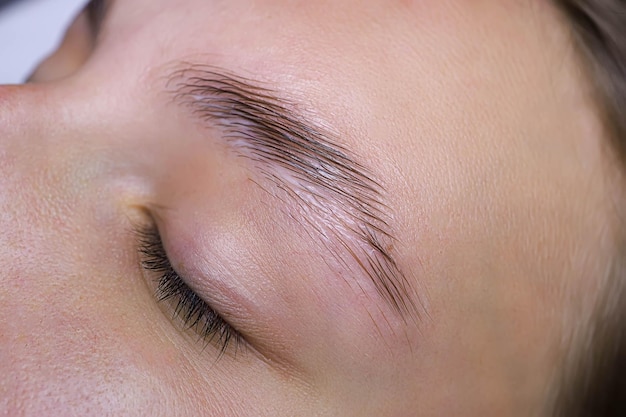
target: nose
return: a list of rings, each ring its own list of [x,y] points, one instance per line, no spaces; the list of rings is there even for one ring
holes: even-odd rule
[[[57,285],[63,282],[67,289],[78,288],[78,283],[67,278],[76,274],[80,264],[85,265],[85,259],[93,242],[89,234],[99,227],[112,228],[107,222],[115,217],[111,200],[107,198],[107,186],[102,167],[94,149],[99,145],[88,139],[97,135],[95,131],[75,120],[77,116],[74,109],[77,105],[61,99],[62,94],[51,85],[0,86],[0,270],[5,271],[0,278],[0,308],[2,317],[8,317],[24,311],[24,306],[16,301],[16,297],[36,297],[47,300],[48,308],[60,299]],[[38,313],[33,310],[29,315],[32,320]]]
[[[76,72],[85,62],[89,58],[94,46],[94,36],[87,10],[83,10],[75,19],[66,31],[63,39],[60,45],[52,54],[42,61],[28,79],[32,82],[44,82],[64,78]]]
[[[125,174],[110,160],[111,150],[102,129],[79,116],[85,102],[69,96],[64,86],[51,83],[19,86],[0,86],[0,272],[0,415],[81,415],[75,411],[85,406],[85,415],[104,415],[108,413],[123,415],[125,404],[110,396],[122,389],[128,402],[142,397],[148,402],[153,394],[137,390],[150,385],[137,381],[146,372],[136,369],[143,360],[136,352],[119,349],[122,340],[133,340],[145,333],[140,320],[128,323],[124,317],[142,317],[143,281],[129,224],[129,200],[133,194],[126,182],[120,180]],[[71,412],[63,409],[62,404],[74,407]]]
[[[67,105],[52,86],[0,86],[0,186],[2,221],[26,226],[30,229],[36,226],[51,230],[56,226],[67,225],[72,222],[73,216],[87,197],[85,183],[94,180],[93,158],[89,157],[90,142],[80,139],[79,131],[83,128],[78,122],[74,128],[69,121],[74,117],[71,104]],[[85,136],[89,137],[89,131],[84,131]],[[4,227],[5,232],[14,228]]]

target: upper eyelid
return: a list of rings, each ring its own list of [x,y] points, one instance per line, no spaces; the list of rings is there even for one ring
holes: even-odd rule
[[[167,215],[162,212],[168,208],[153,206],[150,215],[153,219],[162,241],[163,249],[167,252],[173,268],[180,277],[184,277],[185,284],[195,293],[228,324],[240,335],[241,348],[245,349],[246,354],[250,354],[275,369],[279,369],[290,375],[299,375],[302,371],[292,357],[284,355],[285,342],[275,328],[270,326],[265,310],[252,307],[254,302],[244,298],[235,280],[201,279],[206,276],[199,270],[194,262],[188,262],[189,268],[180,269],[176,267],[177,253],[175,241],[180,235],[171,229],[167,221]],[[175,244],[168,246],[168,242]]]
[[[209,343],[215,341],[220,349],[219,359],[227,350],[232,342],[236,348],[244,345],[245,339],[241,333],[190,286],[189,282],[180,275],[173,266],[164,246],[158,227],[154,223],[150,226],[140,225],[134,225],[134,231],[138,242],[139,250],[142,256],[141,263],[145,269],[161,274],[157,288],[157,296],[161,302],[170,298],[177,303],[175,310],[176,314],[186,325],[197,329],[199,334]],[[189,306],[191,297],[201,300],[202,306]],[[179,280],[181,284],[177,284],[175,280]]]

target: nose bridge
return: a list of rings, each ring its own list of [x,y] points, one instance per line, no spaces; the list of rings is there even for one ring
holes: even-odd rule
[[[69,131],[59,113],[58,106],[51,105],[54,101],[53,95],[43,87],[26,85],[17,87],[0,87],[0,203],[0,250],[2,255],[0,262],[9,262],[12,257],[14,263],[6,267],[14,267],[18,264],[26,266],[31,265],[34,260],[28,258],[46,252],[37,250],[46,242],[43,236],[54,232],[55,228],[66,227],[71,216],[71,189],[68,185],[68,170],[66,150],[68,144],[64,138],[63,132]]]
[[[0,177],[5,181],[18,181],[22,183],[21,193],[34,192],[38,186],[46,188],[45,177],[52,179],[58,177],[57,172],[63,165],[64,154],[63,149],[66,145],[63,132],[69,133],[69,129],[61,114],[60,108],[62,105],[47,88],[28,85],[12,87],[0,87],[0,95],[2,102],[0,109],[0,153],[3,157],[0,161]],[[5,191],[9,190],[11,184],[4,183]]]
[[[37,158],[45,155],[46,148],[51,145],[51,140],[61,138],[58,132],[64,129],[64,123],[61,111],[62,106],[52,88],[41,85],[34,85],[27,84],[18,86],[0,86],[0,150],[6,154],[12,154],[16,157],[23,152],[32,161]]]
[[[108,104],[107,97],[97,98],[84,86],[73,84],[62,86],[42,85],[11,87],[0,86],[0,270],[12,269],[34,281],[50,272],[41,270],[46,262],[59,266],[57,275],[80,273],[78,265],[88,265],[103,255],[95,249],[94,242],[106,236],[106,244],[116,244],[117,240],[130,227],[128,214],[132,207],[140,207],[151,190],[151,183],[142,170],[137,168],[137,146],[130,135],[120,139],[120,132],[127,130],[116,126],[116,116],[124,111]]]
[[[56,372],[45,359],[53,353],[63,358],[65,348],[80,345],[84,338],[74,334],[75,328],[100,328],[93,307],[101,295],[116,292],[105,286],[112,279],[118,284],[134,260],[128,238],[122,237],[126,224],[112,188],[108,186],[111,177],[98,161],[95,148],[105,142],[98,128],[92,129],[90,120],[76,120],[80,113],[81,100],[65,100],[63,92],[52,87],[28,86],[0,87],[0,271],[0,317],[11,317],[10,321],[0,320],[0,375],[19,375],[19,369],[10,367],[16,361],[33,365],[31,377],[45,382],[46,372]],[[26,347],[33,353],[32,360],[23,357]],[[19,389],[12,379],[9,390]],[[0,382],[0,405],[4,393]],[[100,306],[100,314],[109,311]]]
[[[5,223],[8,215],[22,208],[24,193],[32,189],[31,185],[35,178],[34,174],[44,168],[42,154],[44,150],[43,141],[43,127],[45,123],[39,116],[42,111],[37,98],[31,86],[0,86],[0,203]]]
[[[15,224],[27,224],[29,229],[66,229],[73,224],[80,228],[79,222],[93,222],[99,212],[115,210],[122,198],[138,198],[145,193],[147,177],[135,162],[141,158],[143,146],[137,139],[139,123],[127,117],[128,122],[120,121],[123,115],[133,113],[119,103],[112,104],[110,96],[106,91],[90,89],[89,84],[69,79],[65,82],[16,86],[0,86],[0,212],[0,226],[7,230],[15,230]]]
[[[0,155],[3,155],[0,165],[0,178],[8,178],[19,174],[22,184],[29,184],[30,188],[23,187],[22,193],[39,192],[41,197],[53,198],[84,191],[84,188],[98,176],[102,174],[105,155],[110,156],[110,149],[116,145],[105,132],[107,123],[96,115],[92,115],[88,109],[94,107],[94,102],[82,86],[69,83],[28,85],[16,87],[8,87],[0,86]]]
[[[135,352],[116,349],[120,339],[132,340],[130,335],[141,333],[140,322],[128,324],[118,310],[130,316],[139,315],[134,309],[123,310],[124,306],[131,305],[136,288],[137,270],[130,239],[123,237],[124,219],[116,209],[114,194],[106,186],[111,177],[98,161],[96,150],[106,142],[102,129],[94,125],[92,119],[81,119],[81,106],[87,106],[87,100],[72,98],[68,91],[42,85],[15,87],[0,86],[0,272],[0,318],[0,331],[0,414],[17,415],[73,415],[76,407],[85,404],[85,415],[115,414],[119,403],[120,412],[133,398],[157,400],[148,383],[142,379],[147,366]],[[108,395],[122,386],[130,400],[114,402]]]
[[[33,103],[33,90],[32,86],[26,85],[0,85],[0,150],[6,152],[11,144],[13,139],[24,133],[26,129],[35,127],[33,123],[26,123],[27,117],[27,110],[29,103]]]
[[[43,85],[26,85],[19,87],[0,87],[0,209],[0,252],[11,257],[0,257],[0,262],[7,262],[28,268],[60,251],[70,250],[78,231],[91,227],[102,211],[111,209],[111,205],[104,207],[107,202],[103,159],[95,150],[103,147],[102,136],[90,121],[81,119],[80,107],[88,105],[66,94],[60,89]]]

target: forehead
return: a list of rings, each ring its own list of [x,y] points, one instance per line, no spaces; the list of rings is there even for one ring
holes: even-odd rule
[[[540,340],[548,330],[532,326],[533,315],[520,319],[516,311],[540,311],[539,305],[554,305],[554,300],[539,297],[537,289],[568,271],[568,254],[552,250],[563,246],[563,241],[582,242],[599,228],[594,222],[579,223],[582,208],[568,203],[586,191],[579,185],[591,183],[578,163],[588,160],[596,146],[580,147],[582,123],[571,118],[582,99],[576,92],[579,80],[568,72],[575,61],[563,53],[569,46],[543,2],[523,1],[288,1],[206,1],[129,0],[116,2],[90,67],[106,92],[125,90],[130,101],[152,106],[170,71],[182,61],[212,65],[264,84],[292,101],[317,124],[323,126],[370,167],[386,191],[395,228],[400,231],[398,246],[399,260],[426,287],[434,322],[454,324],[436,329],[430,343],[456,347],[460,323],[467,322],[467,311],[489,311],[482,297],[487,294],[498,314],[480,316],[478,322],[495,317],[517,322]],[[601,190],[587,194],[600,201]],[[156,125],[166,118],[152,119]],[[515,282],[514,291],[507,284]]]
[[[472,164],[487,166],[495,153],[507,148],[508,155],[498,155],[495,159],[523,160],[529,138],[538,136],[529,130],[529,122],[545,111],[545,101],[541,94],[550,90],[554,68],[564,65],[556,51],[561,42],[550,33],[554,20],[539,3],[516,1],[351,1],[193,1],[183,2],[132,0],[114,3],[91,66],[118,90],[125,80],[134,100],[162,87],[172,64],[184,61],[214,65],[268,85],[300,105],[314,122],[324,126],[377,172],[382,183],[397,200],[393,207],[407,211],[398,217],[414,219],[416,203],[449,205],[439,191],[450,187],[445,178],[466,178]]]
[[[106,68],[115,62],[121,75],[149,71],[157,75],[169,64],[178,60],[201,62],[223,67],[255,80],[271,83],[276,90],[284,90],[295,99],[310,103],[309,107],[328,123],[361,142],[365,136],[377,138],[370,144],[375,150],[384,136],[391,144],[408,137],[404,129],[414,129],[419,122],[432,123],[432,113],[441,115],[439,106],[446,107],[461,96],[477,99],[484,107],[492,99],[483,95],[527,62],[543,52],[537,37],[532,35],[541,13],[528,2],[408,1],[323,1],[319,2],[263,1],[199,1],[179,2],[134,0],[115,3],[102,37],[101,50],[108,50]]]
[[[464,1],[421,1],[411,2],[366,0],[334,2],[268,1],[197,1],[179,2],[133,0],[114,3],[110,27],[103,38],[132,47],[129,41],[138,43],[143,55],[154,53],[154,59],[161,60],[204,54],[207,60],[227,60],[257,73],[258,77],[279,79],[291,75],[286,81],[293,81],[298,76],[302,79],[345,82],[366,77],[377,81],[371,88],[389,81],[407,80],[416,75],[432,75],[424,71],[441,63],[460,63],[469,55],[480,60],[480,52],[500,45],[523,41],[527,18],[538,12],[526,2],[490,1],[479,3]],[[495,35],[501,40],[492,41]]]
[[[406,219],[405,230],[415,230],[414,219],[422,208],[448,215],[449,207],[460,211],[468,198],[480,198],[480,194],[466,195],[483,182],[498,180],[498,167],[506,167],[509,172],[519,166],[520,175],[527,175],[529,160],[542,152],[547,134],[556,152],[567,143],[550,134],[559,130],[561,138],[572,137],[563,130],[562,123],[568,116],[562,103],[553,100],[555,91],[573,80],[566,76],[563,52],[567,45],[551,11],[541,2],[513,1],[488,1],[478,2],[454,0],[402,2],[374,1],[191,1],[183,2],[130,0],[114,3],[94,57],[89,64],[99,82],[112,84],[102,90],[125,90],[130,101],[152,106],[156,96],[147,94],[162,89],[171,66],[182,61],[213,65],[264,84],[297,103],[313,122],[323,126],[368,164],[394,199],[391,205],[398,213],[398,219]]]

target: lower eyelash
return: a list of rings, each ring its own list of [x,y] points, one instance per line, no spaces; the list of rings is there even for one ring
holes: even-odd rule
[[[240,334],[191,289],[173,268],[165,251],[158,231],[155,226],[137,228],[136,232],[139,244],[139,252],[141,256],[141,264],[144,269],[158,274],[157,285],[155,296],[159,302],[170,301],[174,307],[174,315],[182,321],[186,328],[193,328],[206,343],[215,343],[219,350],[219,358],[223,355],[229,347],[233,347],[236,351],[243,339]]]

